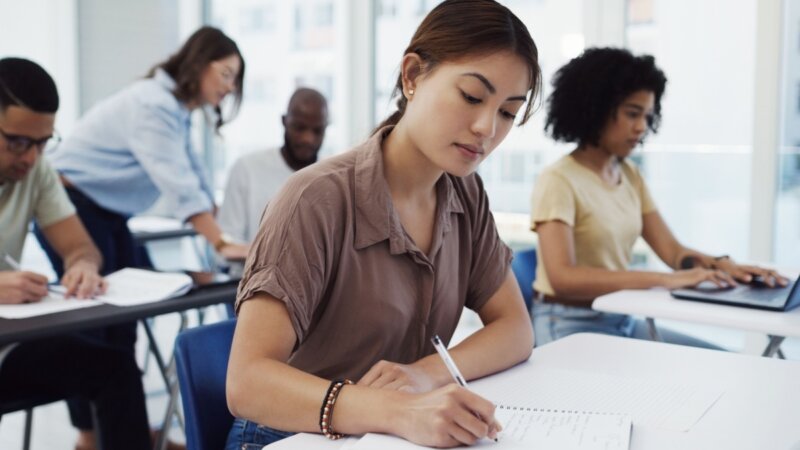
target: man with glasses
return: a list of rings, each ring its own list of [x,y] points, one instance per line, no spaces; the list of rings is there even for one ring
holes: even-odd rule
[[[37,64],[21,58],[0,58],[0,304],[14,304],[39,301],[48,295],[47,278],[34,272],[20,270],[18,264],[31,221],[35,219],[49,242],[65,261],[65,272],[61,280],[68,296],[76,297],[75,302],[105,290],[105,283],[98,272],[102,262],[101,256],[76,214],[55,172],[41,156],[45,147],[53,140],[55,115],[60,102],[54,80]],[[82,397],[93,403],[101,449],[144,449],[151,446],[141,378],[135,359],[128,353],[90,342],[80,336],[68,335],[60,337],[0,347],[0,403],[24,401],[33,397],[61,398]],[[79,442],[78,448],[87,447]]]
[[[235,242],[251,242],[258,230],[262,214],[267,204],[277,193],[289,177],[295,172],[317,161],[319,151],[322,145],[328,123],[328,111],[326,98],[319,92],[309,88],[299,88],[291,95],[286,114],[281,117],[284,130],[284,143],[282,147],[251,153],[239,159],[231,169],[225,192],[224,202],[220,210],[218,219],[221,227]]]

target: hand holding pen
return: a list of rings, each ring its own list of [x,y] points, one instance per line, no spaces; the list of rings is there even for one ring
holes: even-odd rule
[[[32,272],[26,271],[22,271],[18,263],[9,255],[5,253],[4,258],[6,263],[12,270],[8,270],[0,271],[0,304],[15,304],[39,301],[48,294],[48,281],[45,276]]]
[[[468,389],[468,386],[466,380],[463,376],[438,335],[435,335],[431,340],[435,349],[443,361],[444,364],[450,374],[456,383],[463,388]],[[491,435],[502,429],[501,425],[492,418],[491,423],[487,422],[490,427],[488,435]],[[475,414],[479,419],[484,420],[479,414]],[[498,440],[496,436],[493,440],[497,442]]]

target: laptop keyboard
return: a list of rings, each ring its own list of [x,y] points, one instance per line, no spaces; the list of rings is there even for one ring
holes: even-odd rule
[[[726,293],[726,297],[767,303],[779,299],[786,299],[789,293],[789,288],[754,288],[743,286],[745,287],[738,287]]]

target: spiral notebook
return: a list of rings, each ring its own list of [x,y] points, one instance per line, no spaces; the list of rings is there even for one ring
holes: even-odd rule
[[[499,439],[511,447],[523,444],[527,448],[555,448],[565,450],[625,450],[629,448],[632,426],[632,419],[630,415],[581,411],[557,410],[507,406],[501,405],[496,408],[495,416],[504,427]]]
[[[498,441],[482,440],[472,447],[486,447],[496,449],[548,449],[571,450],[629,450],[632,427],[632,417],[624,414],[545,409],[500,405],[496,407],[495,416],[505,429],[498,436]],[[426,448],[397,437],[388,435],[368,433],[352,446],[352,450],[361,449],[406,450]]]

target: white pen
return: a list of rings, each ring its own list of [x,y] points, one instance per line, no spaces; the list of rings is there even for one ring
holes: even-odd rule
[[[452,359],[449,353],[444,345],[438,335],[434,335],[431,339],[434,347],[442,359],[446,367],[456,383],[463,387],[468,388],[467,383]]]
[[[6,254],[5,252],[4,259],[9,266],[11,266],[12,269],[17,271],[21,270],[21,267],[19,263],[7,253]]]
[[[458,385],[465,388],[468,388],[467,382],[461,373],[444,345],[438,335],[434,335],[431,339],[433,345],[437,352],[440,356],[449,372]],[[498,443],[498,438],[496,437],[493,440]],[[478,416],[479,420],[480,416]]]

